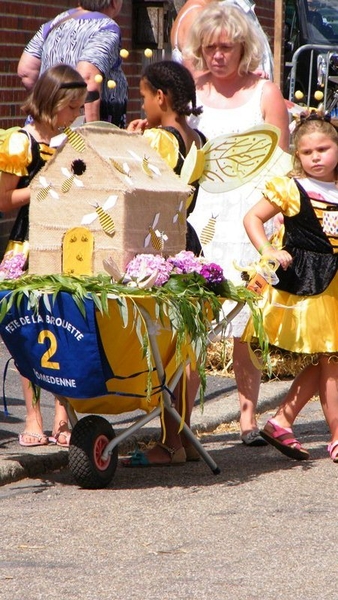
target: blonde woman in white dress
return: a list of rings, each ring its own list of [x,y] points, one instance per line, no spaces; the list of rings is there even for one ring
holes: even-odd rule
[[[280,146],[284,151],[289,149],[289,122],[286,104],[278,87],[270,81],[262,79],[254,72],[261,63],[264,50],[262,39],[258,36],[254,22],[244,11],[232,2],[212,2],[199,12],[191,28],[183,54],[195,70],[203,74],[196,78],[197,104],[203,106],[203,113],[198,117],[190,120],[190,125],[200,130],[209,140],[221,134],[239,133],[259,124],[268,123],[280,129]],[[246,265],[259,259],[259,255],[250,243],[243,226],[243,216],[259,199],[262,193],[250,182],[231,192],[211,193],[199,189],[196,206],[189,219],[199,236],[211,217],[215,220],[215,234],[210,243],[202,245],[205,257],[223,266],[225,275],[235,283],[242,283],[239,272],[233,264]],[[258,431],[255,412],[258,398],[260,382],[260,371],[255,368],[250,358],[247,345],[241,342],[241,336],[248,319],[248,314],[244,309],[233,322],[230,334],[234,339],[233,363],[240,403],[240,424],[242,441],[249,445],[262,445],[264,441]]]

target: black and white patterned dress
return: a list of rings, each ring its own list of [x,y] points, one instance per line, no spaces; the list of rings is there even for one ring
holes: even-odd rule
[[[109,121],[120,127],[125,127],[128,90],[127,81],[121,66],[122,62],[120,55],[121,43],[121,37],[120,28],[114,20],[101,13],[90,11],[78,14],[78,9],[72,9],[62,13],[41,27],[25,48],[25,52],[41,60],[40,74],[48,68],[62,63],[75,67],[81,61],[89,62],[97,67],[104,77],[101,94],[101,120]],[[110,79],[116,81],[116,87],[112,89],[108,88],[107,83]],[[74,17],[68,18],[66,17],[74,13]]]

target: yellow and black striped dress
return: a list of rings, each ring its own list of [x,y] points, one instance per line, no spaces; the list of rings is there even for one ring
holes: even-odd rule
[[[305,289],[316,284],[321,275],[317,266],[321,264],[324,273],[327,269],[327,265],[331,265],[327,287],[319,293],[293,293],[268,285],[263,294],[262,308],[265,329],[271,344],[293,352],[310,354],[323,353],[338,353],[338,278],[336,264],[338,265],[338,231],[335,236],[334,226],[329,234],[323,232],[323,222],[328,217],[327,213],[336,206],[338,216],[338,191],[333,183],[322,183],[315,180],[300,179],[299,183],[303,188],[302,192],[310,203],[299,237],[295,236],[300,249],[307,247],[308,241],[306,234],[308,223],[313,231],[318,228],[318,252],[310,252],[308,262],[306,250],[303,255],[303,272],[308,274],[313,281],[297,281],[296,275],[291,283]],[[286,177],[277,177],[266,184],[264,196],[275,205],[279,207],[285,217],[284,224],[286,233],[289,224],[301,214],[301,191],[294,180]],[[250,339],[253,332],[252,325],[250,321],[243,335],[243,339]],[[320,261],[314,269],[311,265],[312,256]],[[316,236],[312,235],[312,243],[316,244]],[[327,252],[321,250],[327,244]]]

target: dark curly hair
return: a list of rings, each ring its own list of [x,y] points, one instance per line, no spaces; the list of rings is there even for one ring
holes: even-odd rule
[[[166,95],[170,97],[172,109],[180,115],[191,115],[198,116],[202,111],[202,107],[196,107],[196,90],[194,80],[189,70],[181,64],[174,61],[167,60],[151,63],[147,66],[142,74],[141,79],[155,92],[160,89]]]

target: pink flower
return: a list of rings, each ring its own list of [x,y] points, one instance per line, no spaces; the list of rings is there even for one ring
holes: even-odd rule
[[[127,264],[126,275],[135,281],[140,282],[156,272],[157,274],[154,286],[161,286],[168,281],[173,268],[171,264],[167,262],[165,258],[160,255],[144,254],[137,255]]]
[[[168,257],[168,262],[172,264],[176,274],[184,274],[196,272],[197,273],[201,273],[202,265],[199,259],[195,256],[193,252],[189,251],[181,251],[181,252],[172,257]]]
[[[25,271],[26,264],[27,258],[24,253],[13,254],[13,251],[11,251],[6,253],[0,265],[0,279],[16,279],[22,276]]]

